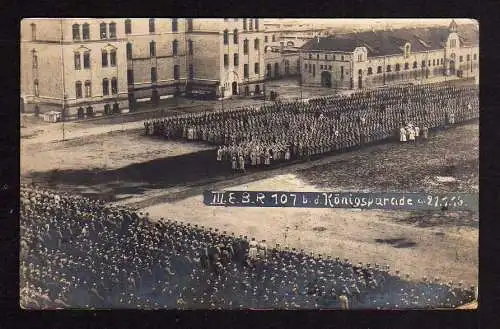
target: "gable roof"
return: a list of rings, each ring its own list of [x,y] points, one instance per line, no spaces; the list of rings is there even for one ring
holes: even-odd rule
[[[432,28],[404,29],[399,29],[391,31],[367,31],[356,33],[340,34],[311,40],[302,47],[302,50],[309,51],[330,51],[353,52],[356,47],[367,47],[369,57],[402,54],[406,43],[410,43],[412,52],[418,52],[442,49],[450,33],[448,27],[438,28]],[[478,45],[479,34],[477,28],[471,24],[459,26],[457,32],[462,46]]]

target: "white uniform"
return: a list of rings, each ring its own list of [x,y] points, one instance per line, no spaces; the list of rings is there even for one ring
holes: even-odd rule
[[[414,127],[415,137],[418,138],[420,133],[420,128],[417,126]]]
[[[405,128],[401,127],[403,128],[400,128],[400,142],[406,142],[406,132]]]
[[[410,141],[414,141],[415,139],[415,133],[413,128],[408,128],[408,138]]]
[[[222,161],[222,149],[219,148],[217,151],[217,161]]]

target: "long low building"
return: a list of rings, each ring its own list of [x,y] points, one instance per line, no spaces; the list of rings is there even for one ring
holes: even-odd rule
[[[383,86],[398,83],[424,82],[429,79],[439,77],[459,77],[468,78],[477,77],[479,73],[479,34],[478,27],[474,24],[458,26],[454,19],[448,27],[388,30],[343,34],[314,39],[306,43],[301,49],[301,75],[302,83],[307,86],[318,86],[341,89],[358,89]]]

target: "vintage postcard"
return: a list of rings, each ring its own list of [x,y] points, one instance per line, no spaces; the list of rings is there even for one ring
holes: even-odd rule
[[[478,303],[479,25],[474,19],[387,19],[131,18],[26,18],[21,21],[21,122],[20,307],[26,309],[371,309],[375,310],[476,308]]]

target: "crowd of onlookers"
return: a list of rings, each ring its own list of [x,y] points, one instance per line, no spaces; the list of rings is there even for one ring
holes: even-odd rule
[[[263,106],[233,109],[222,112],[206,112],[191,114],[185,114],[159,119],[145,121],[145,133],[151,136],[162,136],[167,139],[179,138],[194,141],[203,141],[218,145],[217,160],[230,163],[234,170],[243,170],[248,166],[269,165],[274,162],[286,161],[308,157],[320,154],[351,149],[365,144],[390,138],[398,138],[402,142],[414,142],[428,137],[429,130],[476,118],[479,114],[478,87],[459,87],[447,84],[432,84],[434,85],[399,86],[383,89],[357,92],[350,95],[337,95],[321,97],[305,101],[277,102]]]
[[[441,283],[434,278],[423,278],[419,283],[412,283],[396,270],[390,275],[387,267],[377,264],[355,264],[346,259],[310,254],[278,245],[268,246],[265,241],[258,242],[254,239],[196,225],[185,224],[167,219],[151,221],[148,214],[137,213],[82,196],[46,190],[39,187],[23,185],[21,189],[21,254],[20,263],[21,303],[24,308],[44,309],[61,308],[207,308],[211,309],[242,308],[372,308],[377,309],[453,307],[472,301],[474,297],[474,287],[466,287],[460,283]]]

